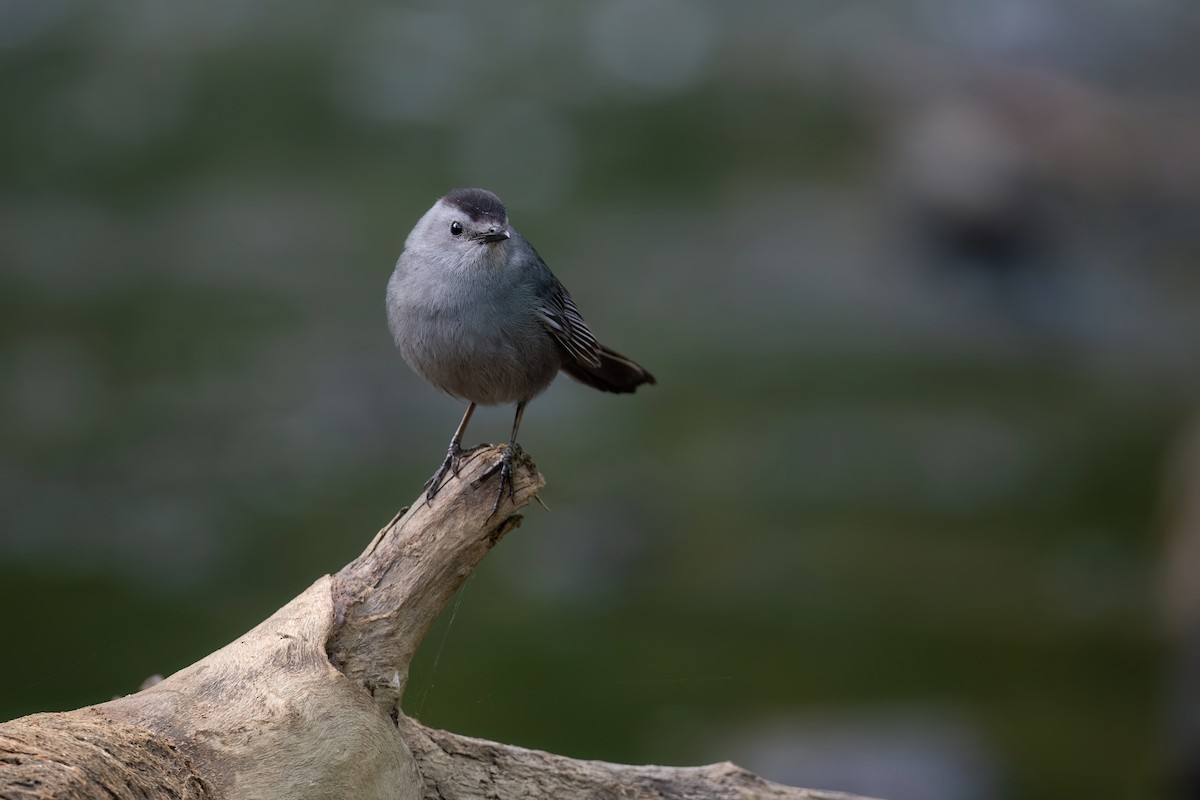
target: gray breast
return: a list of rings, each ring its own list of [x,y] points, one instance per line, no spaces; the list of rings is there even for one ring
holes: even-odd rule
[[[462,400],[487,405],[515,403],[533,398],[551,383],[561,366],[561,355],[552,338],[536,316],[534,299],[522,295],[522,286],[490,281],[440,281],[414,278],[412,271],[398,266],[388,286],[388,320],[397,346],[408,365],[434,386]]]

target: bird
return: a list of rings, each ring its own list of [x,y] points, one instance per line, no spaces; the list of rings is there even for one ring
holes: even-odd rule
[[[499,470],[501,479],[491,515],[499,509],[507,487],[509,499],[515,501],[511,462],[520,449],[517,439],[526,405],[548,387],[560,372],[603,392],[628,393],[657,380],[645,367],[598,342],[568,292],[530,243],[511,226],[504,204],[493,192],[478,188],[457,188],[444,195],[421,217],[407,237],[387,287],[386,302],[388,324],[396,346],[409,367],[432,386],[469,405],[450,441],[444,461],[425,485],[427,501],[431,502],[451,472],[457,477],[463,455],[462,440],[475,407],[516,404],[511,436],[499,462],[484,473],[485,479]]]

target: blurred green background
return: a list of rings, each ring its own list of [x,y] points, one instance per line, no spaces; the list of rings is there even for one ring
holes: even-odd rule
[[[549,514],[535,507],[467,584],[418,654],[405,707],[430,725],[584,758],[687,764],[731,758],[775,780],[904,800],[1160,796],[1179,775],[1189,671],[1180,668],[1157,599],[1172,515],[1161,488],[1197,399],[1200,346],[1200,7],[1191,1],[943,0],[722,4],[677,0],[387,5],[367,2],[7,0],[0,12],[0,604],[6,609],[0,673],[0,718],[103,701],[211,652],[356,555],[437,466],[463,407],[420,382],[395,353],[384,319],[383,290],[409,228],[450,187],[490,187],[571,291],[599,338],[650,367],[660,384],[631,398],[598,395],[563,378],[528,409],[521,440],[546,476]],[[512,409],[477,413],[468,441],[504,441]],[[1199,471],[1183,472],[1184,501],[1200,492]]]

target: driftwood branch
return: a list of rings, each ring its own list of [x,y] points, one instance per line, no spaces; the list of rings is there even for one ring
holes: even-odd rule
[[[472,798],[521,798],[525,800],[595,800],[599,798],[619,798],[623,800],[855,800],[850,794],[794,788],[768,781],[730,762],[694,767],[633,766],[597,761],[585,761],[427,728],[408,718],[401,723],[401,733],[420,765],[426,788],[425,797],[452,800]]]
[[[692,768],[638,767],[577,760],[430,729],[403,715],[400,705],[413,653],[433,622],[488,551],[522,520],[515,512],[530,502],[544,482],[530,460],[522,456],[515,471],[515,500],[490,517],[498,478],[486,474],[499,455],[498,447],[476,450],[430,505],[424,498],[396,516],[356,559],[335,575],[323,577],[257,627],[225,647],[143,691],[105,703],[65,713],[37,714],[0,725],[0,798],[156,798],[266,800],[289,798],[476,800],[480,798],[647,798],[832,800],[849,796],[779,786],[728,763]]]

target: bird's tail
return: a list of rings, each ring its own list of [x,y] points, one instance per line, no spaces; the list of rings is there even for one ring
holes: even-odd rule
[[[598,345],[596,353],[600,361],[599,366],[593,367],[568,358],[561,369],[573,378],[602,391],[617,393],[633,393],[639,385],[656,383],[654,376],[644,368],[630,359],[602,345]]]

